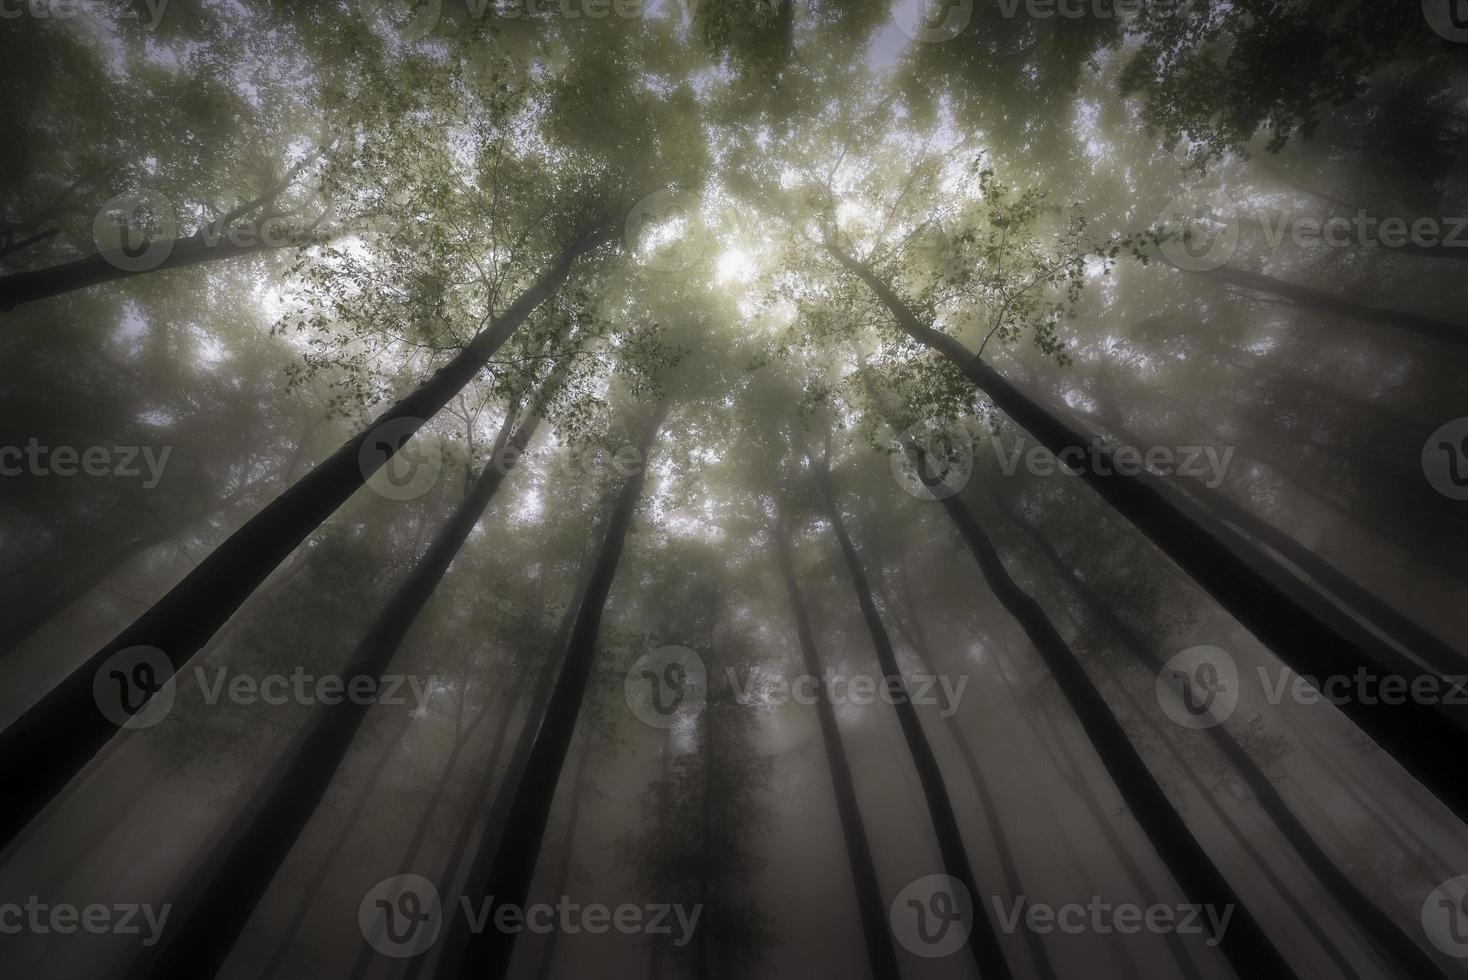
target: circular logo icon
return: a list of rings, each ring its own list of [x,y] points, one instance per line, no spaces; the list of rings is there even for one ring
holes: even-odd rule
[[[904,491],[922,500],[941,500],[958,494],[970,480],[974,466],[974,443],[968,429],[960,423],[917,425],[894,438],[890,464],[894,476]]]
[[[359,465],[367,486],[374,492],[388,499],[402,501],[416,499],[427,493],[436,485],[443,468],[442,448],[438,442],[425,435],[414,438],[426,422],[416,418],[406,417],[391,420],[376,427],[366,436],[359,450]]]
[[[679,722],[697,717],[705,707],[708,689],[706,668],[700,656],[689,648],[673,645],[658,648],[638,658],[629,669],[624,682],[624,698],[636,717],[650,727],[665,730],[675,727]]]
[[[699,200],[685,191],[664,189],[644,197],[632,208],[626,219],[624,240],[628,251],[637,256],[645,266],[657,272],[676,273],[687,270],[701,258],[706,246],[701,230]]]
[[[921,43],[943,43],[958,37],[967,27],[972,20],[974,5],[972,0],[895,0],[892,12],[892,18],[897,27],[906,35]]]
[[[359,0],[359,7],[363,18],[369,26],[383,25],[405,40],[419,40],[429,35],[438,24],[442,11],[442,0]]]
[[[953,877],[942,874],[933,874],[915,880],[901,890],[890,905],[889,917],[893,934],[905,949],[918,956],[926,958],[940,958],[950,956],[964,948],[974,923],[974,910],[971,896],[963,884]]]
[[[140,730],[155,726],[166,718],[174,705],[176,690],[174,667],[162,650],[151,646],[134,646],[117,651],[103,663],[93,678],[94,701],[103,715],[120,728]]]
[[[358,923],[362,936],[378,952],[393,958],[406,958],[418,955],[432,947],[439,937],[443,924],[442,902],[434,884],[428,878],[415,874],[401,874],[384,879],[367,892],[358,908]]]
[[[1424,444],[1421,457],[1423,472],[1430,485],[1440,494],[1454,500],[1468,500],[1468,417],[1461,417],[1448,422],[1435,431]]]
[[[176,213],[171,201],[157,191],[141,190],[116,196],[103,205],[94,218],[93,227],[94,242],[102,256],[109,264],[129,272],[145,272],[156,268],[164,262],[172,252],[178,233]]]
[[[1240,231],[1236,206],[1230,196],[1221,189],[1198,189],[1173,199],[1158,217],[1158,224],[1164,229],[1165,237],[1160,246],[1163,256],[1174,266],[1187,271],[1209,271],[1226,265],[1240,245]]]
[[[1225,722],[1237,708],[1240,692],[1237,664],[1228,652],[1218,647],[1204,645],[1189,648],[1171,657],[1158,673],[1155,682],[1155,693],[1160,706],[1169,719],[1182,727],[1198,730],[1210,728]]]
[[[1446,40],[1456,43],[1468,43],[1468,0],[1422,0],[1422,8],[1425,19],[1433,31]]]
[[[1430,893],[1421,909],[1421,920],[1424,931],[1432,945],[1447,955],[1459,958],[1468,958],[1468,875],[1461,875],[1445,881]]]

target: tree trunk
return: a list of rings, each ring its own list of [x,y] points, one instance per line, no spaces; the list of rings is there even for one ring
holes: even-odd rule
[[[338,856],[373,800],[377,785],[396,749],[413,720],[410,712],[404,711],[398,725],[394,728],[330,846],[294,906],[286,929],[277,940],[272,952],[257,975],[260,980],[272,980],[279,975],[280,966],[291,947],[318,893],[328,878]]]
[[[607,523],[605,536],[572,630],[563,667],[523,770],[513,789],[513,802],[500,840],[483,839],[472,863],[463,895],[476,906],[491,899],[497,904],[524,908],[550,810],[595,657],[601,620],[645,479],[647,457],[669,408],[665,401],[654,408],[640,441],[642,468],[625,480]],[[436,977],[462,980],[501,979],[507,974],[517,934],[490,929],[471,935],[463,917],[452,918]]]
[[[1244,976],[1298,977],[1185,824],[1076,657],[1037,602],[1013,581],[986,535],[962,501],[950,495],[941,501],[979,566],[983,576],[1002,606],[1017,620],[1041,656],[1133,814],[1187,896],[1196,904],[1236,908],[1234,920],[1222,935],[1213,936],[1237,972]],[[941,485],[927,471],[926,461],[918,459],[918,472],[929,487]]]
[[[175,673],[198,651],[276,566],[401,448],[402,442],[470,382],[488,360],[531,313],[566,279],[576,259],[605,241],[611,230],[601,227],[577,237],[508,309],[435,375],[377,419],[230,536],[151,609],[80,666],[0,735],[0,785],[6,788],[0,818],[1,848],[52,798],[118,728],[99,710],[93,696],[93,679],[115,652],[138,646],[153,647],[167,657],[167,674]],[[374,432],[391,421],[402,441],[366,444]],[[168,677],[152,678],[160,687]]]
[[[850,765],[841,737],[834,709],[820,686],[816,706],[826,756],[853,881],[871,974],[874,980],[896,980],[900,977],[889,922],[856,793]],[[795,572],[787,526],[782,521],[780,526],[770,528],[778,564],[788,597],[806,670],[812,677],[823,677],[824,673],[804,595]]]
[[[554,876],[553,896],[567,895],[576,833],[583,799],[587,783],[587,765],[593,750],[593,739],[587,734],[573,778],[573,787],[562,846]],[[537,980],[547,980],[551,971],[560,933],[560,929],[552,929],[549,934],[536,973]]]
[[[138,977],[213,976],[222,964],[258,902],[324,796],[369,709],[370,699],[345,698],[336,704],[319,706],[256,793],[206,860],[180,903],[183,922],[149,954],[140,955],[131,974]],[[485,466],[471,493],[464,498],[386,605],[357,648],[345,673],[345,686],[350,692],[360,677],[376,686],[466,539],[481,518],[516,458],[495,452]],[[525,449],[540,420],[532,413],[509,443],[517,452]]]
[[[1248,547],[1242,535],[1204,526],[1173,503],[1145,470],[1134,476],[1117,473],[1113,451],[1103,445],[1091,460],[1091,440],[1007,381],[955,339],[924,324],[873,271],[828,242],[827,249],[845,269],[868,285],[910,337],[947,357],[1006,414],[1062,460],[1081,459],[1074,467],[1099,495],[1121,513],[1295,671],[1306,676],[1325,677],[1362,671],[1373,677],[1420,675],[1407,658],[1385,664],[1369,655],[1261,574],[1233,549]],[[1468,819],[1468,781],[1461,779],[1461,761],[1468,753],[1468,733],[1461,725],[1465,713],[1423,703],[1382,704],[1381,699],[1352,699],[1340,709],[1461,818]]]
[[[1369,306],[1313,288],[1292,283],[1270,276],[1225,265],[1221,268],[1197,273],[1223,282],[1281,298],[1296,306],[1360,321],[1394,327],[1423,336],[1443,344],[1457,346],[1468,345],[1468,327],[1422,315],[1395,309]]]
[[[1011,972],[983,901],[987,891],[979,889],[943,776],[908,694],[889,636],[876,609],[863,565],[841,517],[830,475],[823,462],[810,457],[826,511],[836,535],[884,676],[883,682],[893,694],[891,698],[921,784],[946,873],[965,887],[973,904],[973,926],[968,945],[981,977],[1010,979]]]

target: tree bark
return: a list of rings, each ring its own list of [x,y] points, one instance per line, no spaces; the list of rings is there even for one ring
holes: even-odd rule
[[[983,901],[988,892],[980,889],[967,853],[958,821],[940,768],[909,696],[888,634],[875,607],[868,579],[840,512],[830,474],[823,461],[808,456],[845,562],[887,686],[910,754],[918,774],[946,873],[965,887],[973,904],[973,927],[967,943],[981,977],[1010,979],[1012,974]]]
[[[210,855],[178,904],[183,911],[178,929],[135,962],[132,977],[212,977],[226,958],[258,902],[322,799],[370,708],[370,699],[345,698],[335,704],[319,706],[282,756],[281,764],[266,779]],[[359,645],[345,673],[345,689],[352,690],[358,679],[367,679],[376,688],[409,631],[504,480],[517,456],[493,453],[476,482],[383,609]],[[518,452],[526,447],[540,420],[532,413],[509,443]]]
[[[867,285],[891,312],[900,328],[915,340],[945,356],[1014,421],[1063,461],[1080,460],[1074,467],[1088,484],[1213,596],[1216,601],[1298,673],[1319,678],[1362,671],[1379,678],[1394,675],[1414,677],[1423,673],[1405,657],[1386,663],[1372,657],[1274,583],[1265,579],[1235,549],[1249,547],[1243,536],[1225,529],[1205,527],[1170,500],[1146,471],[1134,476],[1118,474],[1114,452],[1102,445],[1091,460],[1092,442],[1055,413],[1008,382],[956,339],[925,325],[871,269],[828,242],[826,248],[844,268]],[[1464,711],[1419,703],[1384,704],[1382,699],[1352,698],[1340,709],[1462,819],[1468,819],[1468,781],[1461,779],[1461,759],[1468,755],[1468,731],[1463,727]]]
[[[509,308],[436,374],[378,418],[230,536],[151,609],[80,666],[0,735],[0,785],[6,788],[0,815],[0,848],[31,820],[118,728],[99,711],[92,695],[93,678],[115,652],[138,646],[154,647],[166,657],[170,674],[185,665],[276,566],[402,447],[385,442],[369,448],[367,441],[374,431],[391,421],[411,434],[466,386],[525,319],[566,279],[576,258],[605,242],[614,230],[604,225],[576,237]],[[168,677],[154,679],[160,686]]]
[[[1236,970],[1244,976],[1298,977],[1242,902],[1175,809],[1078,660],[1037,602],[1014,582],[978,522],[957,496],[946,496],[941,502],[970,550],[991,590],[1034,644],[1139,824],[1187,896],[1197,904],[1236,908],[1231,926],[1214,938]],[[929,487],[941,486],[928,472],[926,461],[918,459],[918,472]]]
[[[587,783],[587,767],[593,748],[593,740],[589,734],[583,736],[585,741],[574,774],[570,806],[554,879],[556,883],[551,893],[555,896],[567,895],[575,840],[582,803]],[[536,973],[537,980],[547,980],[552,967],[560,933],[560,929],[552,929],[547,938]]]
[[[624,482],[608,520],[604,540],[577,614],[562,669],[522,773],[513,785],[513,802],[499,841],[485,837],[472,863],[463,895],[476,906],[486,901],[523,908],[529,890],[551,806],[593,664],[601,621],[628,532],[640,498],[646,472],[645,465]],[[453,917],[436,974],[442,980],[479,980],[483,977],[501,980],[507,973],[517,934],[490,929],[471,935],[463,917]],[[641,437],[639,458],[645,462],[670,407],[664,402],[655,407]]]
[[[817,713],[853,882],[871,974],[874,980],[896,980],[900,977],[889,922],[856,793],[850,765],[842,740],[834,708],[825,694],[825,686],[818,686]],[[824,672],[804,595],[796,574],[786,525],[782,520],[779,526],[770,528],[778,564],[788,598],[806,671],[812,677],[823,677]]]

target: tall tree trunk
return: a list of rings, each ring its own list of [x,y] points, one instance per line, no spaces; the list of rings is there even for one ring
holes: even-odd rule
[[[1210,593],[1229,612],[1298,673],[1319,678],[1365,671],[1369,677],[1421,675],[1405,656],[1387,664],[1372,657],[1264,576],[1234,549],[1248,550],[1248,541],[1236,533],[1202,525],[1170,500],[1149,474],[1123,475],[1117,471],[1114,453],[1103,445],[1092,460],[1092,440],[1011,384],[954,338],[921,322],[890,287],[868,267],[827,242],[831,255],[878,296],[907,335],[945,356],[1017,424],[1063,461],[1079,460],[1075,467],[1090,486]],[[1468,819],[1468,781],[1461,779],[1461,760],[1468,755],[1468,731],[1462,727],[1463,712],[1418,703],[1384,704],[1382,699],[1352,699],[1341,710],[1461,818]]]
[[[955,714],[950,712],[943,720],[956,745],[980,800],[986,824],[992,837],[1005,887],[1006,897],[1013,901],[1022,901],[1026,895],[997,803],[974,750]],[[905,626],[902,617],[893,612],[892,618],[909,643],[922,669],[931,676],[938,675],[917,610],[904,563],[901,572],[903,600],[911,626]],[[1025,929],[1022,936],[1041,980],[1055,980],[1055,971],[1041,936],[1033,930]]]
[[[874,980],[896,980],[900,977],[889,922],[856,793],[850,765],[841,737],[835,712],[823,685],[819,687],[816,706],[828,768],[830,772],[862,927],[869,966]],[[823,677],[824,673],[804,594],[795,571],[787,526],[783,521],[769,529],[793,617],[806,671],[812,677]]]
[[[441,370],[381,416],[235,532],[146,613],[75,670],[0,735],[0,786],[6,787],[0,815],[0,848],[11,839],[67,782],[118,728],[98,708],[93,696],[93,680],[113,653],[137,646],[153,647],[166,657],[166,677],[153,677],[148,696],[185,665],[265,578],[295,548],[401,448],[402,442],[468,384],[524,320],[566,279],[576,258],[599,246],[613,231],[607,226],[578,235],[522,295]],[[391,421],[399,441],[366,445],[373,433]]]
[[[491,898],[496,904],[524,908],[550,810],[594,660],[602,616],[645,479],[647,458],[669,408],[666,400],[654,408],[640,441],[642,467],[624,482],[607,522],[604,540],[575,621],[562,670],[520,777],[513,786],[513,802],[500,840],[483,839],[471,866],[463,895],[476,907]],[[517,934],[490,929],[471,935],[463,917],[453,917],[436,977],[462,980],[501,979],[507,974]]]
[[[294,942],[317,895],[328,878],[337,858],[368,809],[368,805],[375,800],[376,787],[413,719],[411,713],[403,710],[401,718],[388,737],[387,741],[326,853],[322,857],[316,870],[297,900],[289,917],[286,929],[278,938],[272,951],[257,975],[259,980],[271,980],[279,975],[280,967]]]
[[[1197,273],[1222,282],[1281,298],[1298,307],[1327,313],[1367,323],[1373,323],[1393,327],[1425,337],[1446,345],[1459,346],[1468,345],[1468,326],[1396,309],[1370,306],[1313,288],[1230,266]]]
[[[336,704],[319,706],[282,756],[281,764],[263,781],[253,800],[236,818],[184,894],[182,922],[149,954],[140,954],[131,974],[138,977],[211,977],[217,972],[258,902],[305,827],[333,779],[369,709],[371,700],[346,698]],[[517,457],[494,452],[476,482],[383,609],[359,645],[345,673],[345,690],[353,690],[359,678],[368,680],[374,691],[409,631],[504,480]],[[532,412],[509,442],[516,453],[524,450],[538,425],[540,417]]]
[[[594,748],[594,741],[588,732],[584,737],[584,742],[573,778],[573,786],[565,830],[556,870],[553,877],[554,885],[551,893],[557,897],[568,894],[569,883],[575,839],[583,800],[588,784],[587,767]],[[552,929],[547,938],[536,973],[537,980],[547,980],[551,971],[560,933],[560,929]]]
[[[1014,582],[976,520],[958,496],[943,497],[942,503],[970,550],[991,590],[1034,644],[1139,824],[1187,896],[1198,905],[1237,909],[1229,928],[1214,938],[1236,970],[1244,976],[1298,977],[1284,959],[1183,821],[1078,660],[1037,602]],[[928,472],[927,460],[917,459],[918,472],[929,487],[941,486]]]
[[[1407,974],[1417,977],[1447,976],[1410,936],[1375,904],[1328,855],[1291,810],[1272,783],[1223,724],[1202,729],[1222,755],[1234,767],[1258,804],[1298,856],[1360,929],[1384,949]],[[996,494],[1011,520],[1039,550],[1059,577],[1081,598],[1088,611],[1102,621],[1121,640],[1137,660],[1154,674],[1164,666],[1163,658],[1074,572],[1037,527],[1013,510]],[[1132,706],[1139,719],[1153,731],[1211,805],[1217,803],[1188,769],[1189,764],[1175,745],[1135,701],[1125,684],[1102,659],[1101,669]],[[1260,869],[1270,871],[1260,855]],[[1321,936],[1328,953],[1333,947]],[[1247,839],[1234,827],[1242,844]]]
[[[1012,974],[982,900],[989,892],[979,889],[942,773],[909,697],[889,636],[875,606],[862,562],[848,533],[835,496],[834,486],[824,462],[809,456],[827,513],[839,544],[884,676],[883,682],[892,693],[894,707],[921,784],[946,873],[965,887],[973,904],[973,928],[967,944],[982,977],[1008,979]]]
[[[672,763],[674,730],[670,728],[664,737],[660,763],[660,781],[658,785],[656,829],[659,839],[668,839],[670,830]],[[664,943],[659,936],[653,935],[648,967],[648,980],[662,980],[662,970],[665,953]]]

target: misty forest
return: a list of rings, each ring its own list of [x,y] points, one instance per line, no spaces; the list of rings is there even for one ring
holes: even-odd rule
[[[35,980],[977,978],[989,980],[1468,978],[1468,1],[1441,0],[0,0],[0,976]]]

